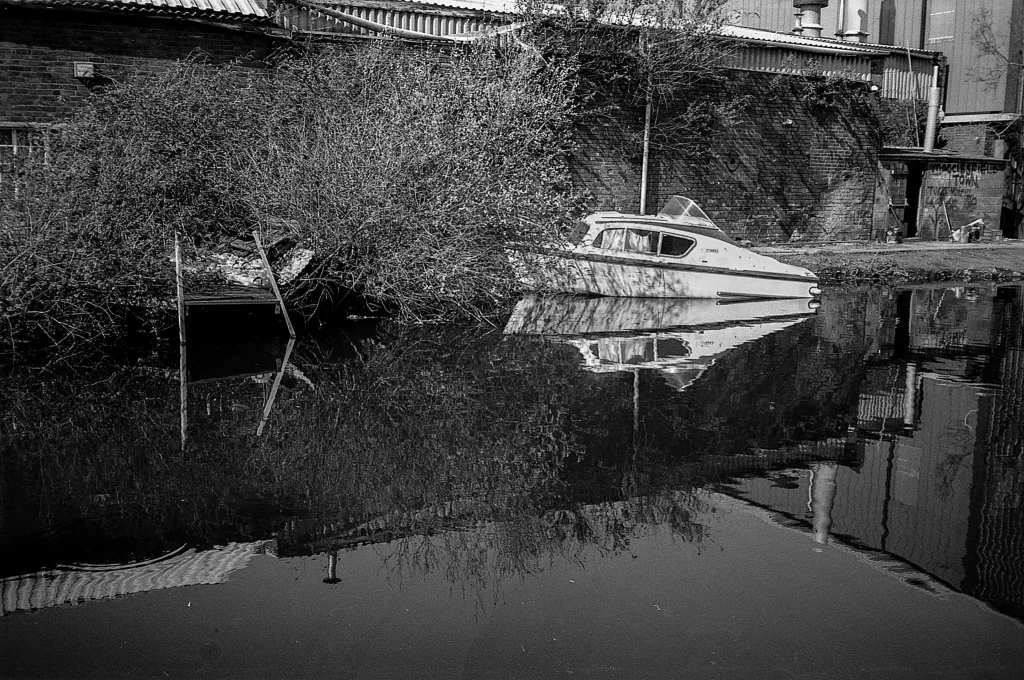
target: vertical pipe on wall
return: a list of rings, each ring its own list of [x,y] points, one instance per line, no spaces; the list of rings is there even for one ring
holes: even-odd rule
[[[1017,95],[1017,99],[1015,112],[1020,113],[1024,113],[1024,49],[1019,51],[1018,65],[1017,68],[1018,72]]]
[[[941,93],[939,86],[939,65],[934,63],[932,85],[929,91],[929,101],[927,122],[923,150],[931,153],[934,149],[934,143],[937,130]]]

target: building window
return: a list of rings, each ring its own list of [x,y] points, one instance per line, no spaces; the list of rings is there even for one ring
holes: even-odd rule
[[[45,149],[46,135],[45,129],[27,126],[0,123],[0,158],[5,160],[17,156],[24,156]]]
[[[0,123],[0,194],[12,191],[16,197],[27,181],[27,163],[31,160],[45,157],[48,146],[48,129],[44,127],[30,126],[20,123]]]
[[[952,43],[954,39],[954,32],[956,17],[955,0],[935,0],[931,4],[929,2],[926,29],[925,45],[938,46],[937,49],[942,49],[941,45],[945,43]]]

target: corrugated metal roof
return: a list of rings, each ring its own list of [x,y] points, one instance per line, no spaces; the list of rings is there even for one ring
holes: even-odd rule
[[[937,163],[984,163],[1003,166],[1010,161],[1004,159],[937,149],[931,152],[926,152],[920,147],[892,147],[886,146],[879,151],[879,159],[883,161],[927,161]]]
[[[519,3],[514,0],[408,0],[409,4],[416,4],[461,9],[477,10],[481,11],[513,14],[518,11]],[[340,3],[322,2],[328,6]],[[350,4],[359,5],[362,3],[357,1]]]
[[[786,45],[798,49],[822,51],[837,55],[870,57],[888,55],[895,49],[905,53],[905,48],[894,48],[890,46],[846,42],[825,38],[809,38],[794,34],[727,24],[721,31],[724,36],[757,43]],[[392,12],[396,17],[415,14],[416,6],[453,9],[514,15],[521,10],[516,0],[410,0],[390,3],[386,0],[350,0],[343,2],[327,0],[310,0],[326,7],[335,8],[349,7],[342,10],[351,12],[353,7],[373,8]],[[635,24],[643,20],[638,16],[623,17],[608,15],[605,20],[609,24]],[[933,55],[932,53],[919,50],[911,50],[917,56]]]
[[[743,40],[790,45],[796,48],[808,48],[823,49],[845,54],[860,54],[865,56],[884,55],[889,53],[889,49],[882,50],[875,47],[870,47],[857,43],[852,43],[820,38],[808,38],[789,33],[784,33],[732,25],[722,27],[722,35]]]
[[[266,0],[0,0],[0,4],[39,7],[74,7],[184,16],[220,16],[234,20],[253,21],[270,19],[266,6]]]

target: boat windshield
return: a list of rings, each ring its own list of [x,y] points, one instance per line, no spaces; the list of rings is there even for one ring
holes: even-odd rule
[[[717,228],[715,224],[699,206],[696,202],[688,198],[680,196],[672,196],[660,213],[660,215],[666,217],[677,220],[684,219],[701,223],[705,226]]]
[[[736,241],[715,224],[699,206],[696,202],[688,198],[680,196],[672,196],[658,216],[667,218],[678,224],[680,229],[702,234],[731,244],[736,245]]]

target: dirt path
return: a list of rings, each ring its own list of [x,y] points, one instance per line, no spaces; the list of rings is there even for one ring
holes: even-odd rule
[[[821,245],[760,247],[755,250],[784,262],[805,267],[817,273],[823,284],[854,283],[873,283],[893,285],[917,282],[950,280],[965,281],[994,280],[1019,280],[1024,272],[1024,241],[1004,241],[990,244],[956,244],[936,242],[889,244],[853,244],[849,243]]]

